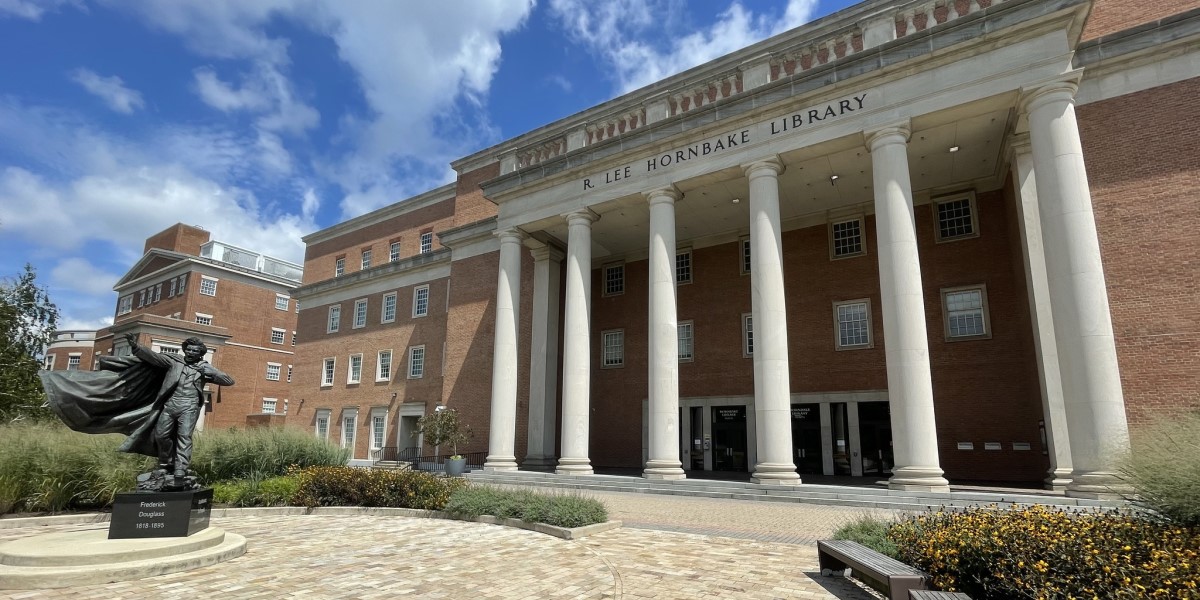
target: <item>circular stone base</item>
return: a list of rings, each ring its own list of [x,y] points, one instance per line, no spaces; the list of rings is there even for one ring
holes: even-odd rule
[[[247,550],[245,537],[211,527],[187,537],[131,539],[108,539],[108,527],[56,533],[27,537],[0,545],[0,589],[37,589],[69,587],[131,580],[200,568],[240,556]]]

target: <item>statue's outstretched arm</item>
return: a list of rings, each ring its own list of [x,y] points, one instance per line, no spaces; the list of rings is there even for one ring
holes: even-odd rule
[[[163,370],[170,368],[171,364],[170,360],[144,346],[135,343],[131,346],[133,355],[140,359],[144,363],[155,368]]]

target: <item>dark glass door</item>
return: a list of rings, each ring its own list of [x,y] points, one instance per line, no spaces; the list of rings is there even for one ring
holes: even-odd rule
[[[802,474],[823,474],[821,444],[820,415],[819,404],[793,404],[791,408],[792,422],[792,436],[794,448],[794,459],[798,472]]]
[[[747,455],[746,406],[712,406],[712,436],[713,471],[734,471],[743,472],[747,471]]]
[[[691,470],[701,471],[705,470],[705,450],[703,441],[704,437],[704,432],[703,407],[698,406],[689,408],[689,412],[691,436],[689,458],[690,456],[690,462],[687,468]]]
[[[849,446],[849,429],[847,407],[847,403],[830,403],[831,419],[831,448],[829,449],[832,454],[835,475],[852,475]]]
[[[860,443],[862,452],[863,475],[882,475],[891,473],[894,462],[890,413],[890,404],[886,402],[866,402],[858,404],[859,416]]]

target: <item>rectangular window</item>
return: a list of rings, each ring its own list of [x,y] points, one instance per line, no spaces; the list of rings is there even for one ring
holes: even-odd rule
[[[179,277],[178,294],[182,295],[186,289],[187,281],[187,275],[183,275]]]
[[[335,261],[335,277],[339,277],[345,274],[345,257],[338,257]]]
[[[168,294],[168,298],[174,297],[176,293],[177,283],[177,279],[173,278],[169,281]]]
[[[162,287],[162,283],[160,283],[155,285],[154,290],[154,302],[159,302],[161,299]]]
[[[289,383],[293,382],[292,381],[293,375],[293,365],[288,365],[287,368],[287,377],[286,381]]]
[[[990,338],[990,332],[985,287],[981,285],[966,287],[943,289],[942,296],[945,324],[945,335],[947,341]]]
[[[343,416],[342,425],[342,440],[341,447],[351,449],[351,455],[353,455],[354,442],[355,438],[356,420],[356,414],[351,414]]]
[[[400,241],[394,241],[390,243],[389,250],[389,262],[395,262],[399,261],[400,257]]]
[[[749,237],[744,237],[739,240],[740,254],[740,274],[750,274],[752,265],[751,242]]]
[[[262,414],[275,414],[276,410],[277,400],[273,398],[263,398],[262,403]]]
[[[362,354],[356,354],[349,357],[348,384],[355,384],[360,383],[361,379],[362,361]]]
[[[623,330],[615,330],[602,332],[602,368],[614,368],[623,366],[624,362],[623,343],[624,335]]]
[[[276,363],[268,363],[266,369],[266,379],[270,381],[279,381],[281,373],[281,365]]]
[[[81,356],[68,356],[67,370],[78,370],[81,363]]]
[[[202,276],[200,290],[201,295],[212,296],[216,296],[218,279]]]
[[[378,352],[377,368],[376,381],[386,381],[390,379],[391,363],[392,350],[384,350]]]
[[[339,332],[340,328],[340,305],[333,305],[329,307],[328,316],[327,333]]]
[[[294,347],[296,346],[297,338],[296,332],[292,330],[291,342],[291,346]]]
[[[45,356],[44,369],[48,371],[53,370],[53,368],[55,363],[56,355],[52,354],[49,354]]]
[[[743,357],[752,357],[754,349],[753,334],[753,329],[752,314],[748,313],[742,315],[743,331]]]
[[[290,297],[286,295],[280,294],[276,294],[275,307],[278,310],[287,311],[289,307]]]
[[[213,319],[212,315],[210,315],[199,313],[195,313],[195,323],[203,325],[213,325]]]
[[[355,302],[354,314],[353,319],[352,328],[361,328],[365,326],[367,314],[367,299],[360,299]]]
[[[378,449],[383,447],[385,437],[386,419],[386,415],[372,415],[372,449]]]
[[[139,295],[138,306],[140,308],[145,305],[146,293],[145,289],[144,290],[139,291]]]
[[[271,343],[276,344],[283,344],[286,332],[282,329],[272,328],[271,337]]]
[[[691,362],[694,358],[694,327],[692,321],[683,321],[678,323],[678,357],[680,362]]]
[[[119,302],[118,313],[120,315],[122,315],[130,313],[132,309],[132,302],[133,298],[132,295],[128,295],[121,298]]]
[[[413,304],[413,317],[422,317],[428,315],[429,299],[429,285],[424,285],[414,289]]]
[[[831,223],[829,227],[832,258],[839,258],[857,256],[865,254],[862,236],[863,226],[861,217],[843,221]]]
[[[371,265],[372,252],[369,248],[361,251],[361,269],[364,270],[369,269]]]
[[[603,269],[604,277],[604,291],[603,296],[613,296],[623,294],[625,287],[625,271],[623,262],[614,264],[605,265]]]
[[[323,362],[322,382],[321,386],[330,386],[333,384],[335,371],[335,366],[336,358],[325,358]]]
[[[396,316],[397,298],[397,293],[391,293],[383,296],[383,305],[381,323],[387,323],[394,322]]]
[[[836,350],[872,347],[870,305],[868,299],[860,299],[833,304],[837,329],[836,334]]]
[[[424,254],[432,252],[433,232],[423,232],[420,237],[420,253]]]
[[[316,418],[316,436],[320,439],[328,440],[329,416],[326,414],[319,414]]]
[[[424,368],[425,350],[424,346],[416,346],[409,349],[409,362],[408,379],[423,378]]]
[[[978,234],[975,197],[973,191],[968,193],[934,199],[933,203],[936,222],[936,241],[941,242],[976,237]]]
[[[676,255],[675,272],[676,284],[687,284],[692,282],[692,253],[690,249],[678,251]]]

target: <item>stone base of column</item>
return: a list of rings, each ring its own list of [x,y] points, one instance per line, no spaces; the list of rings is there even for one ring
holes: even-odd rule
[[[685,479],[686,475],[681,467],[681,463],[677,461],[663,460],[649,460],[646,464],[643,474],[644,479],[659,480],[674,480]]]
[[[752,483],[763,485],[794,486],[802,483],[794,464],[759,463],[755,468],[751,478]]]
[[[590,475],[595,474],[588,458],[560,458],[557,466],[555,470],[555,474],[566,475]]]
[[[1072,479],[1066,488],[1066,496],[1070,497],[1090,499],[1122,499],[1132,494],[1133,490],[1117,473],[1097,471],[1089,472],[1081,472],[1077,471],[1072,474]]]
[[[484,472],[516,471],[518,467],[514,456],[488,456],[482,468]]]
[[[522,469],[527,470],[535,471],[552,472],[558,464],[558,458],[551,456],[547,457],[539,456],[527,456],[521,465]]]
[[[912,466],[910,467],[902,467],[894,469],[893,475],[888,481],[888,488],[893,490],[906,491],[939,492],[950,492],[948,481],[943,476],[943,471],[936,467],[926,467]]]
[[[1064,491],[1071,482],[1072,473],[1070,469],[1058,469],[1049,471],[1046,477],[1043,481],[1045,490]]]

